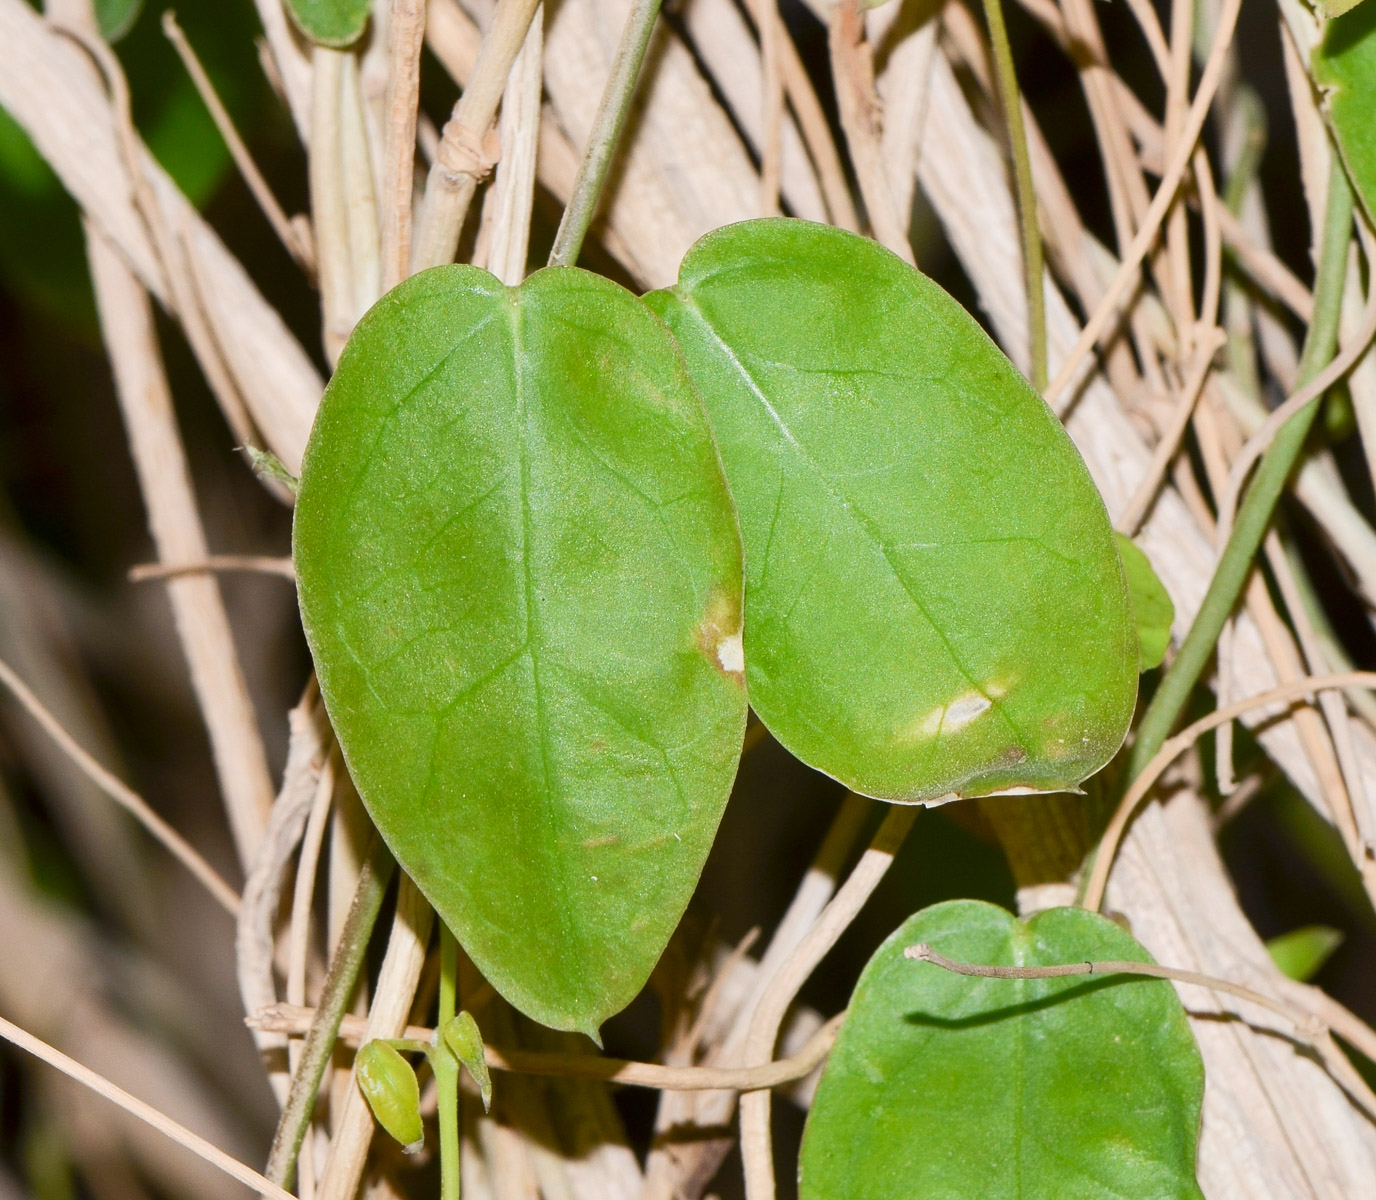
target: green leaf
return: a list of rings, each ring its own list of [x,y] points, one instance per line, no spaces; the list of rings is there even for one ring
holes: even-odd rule
[[[867,795],[916,802],[1001,792],[1069,789],[1108,761],[1123,741],[1135,700],[1137,653],[1128,595],[1104,506],[1077,452],[1053,414],[967,313],[935,284],[871,241],[802,220],[762,220],[728,226],[699,241],[683,262],[678,287],[646,298],[673,328],[708,408],[740,515],[747,564],[745,657],[751,704],[774,736],[797,757]]]
[[[538,272],[515,290],[470,265],[425,271],[389,294],[360,322],[325,393],[305,457],[295,512],[294,547],[302,616],[329,714],[364,802],[389,846],[485,975],[513,1005],[545,1024],[590,1034],[638,993],[685,908],[708,852],[738,764],[747,708],[740,667],[741,551],[735,515],[703,411],[668,332],[633,295],[607,280],[573,268]]]
[[[420,1111],[418,1082],[412,1067],[393,1046],[382,1040],[372,1040],[360,1047],[355,1060],[355,1072],[359,1087],[376,1119],[385,1131],[409,1151],[423,1143],[423,1129]]]
[[[1268,940],[1266,946],[1277,968],[1291,979],[1307,982],[1315,977],[1346,937],[1340,930],[1322,925],[1309,925]]]
[[[1319,7],[1325,17],[1334,18],[1341,16],[1355,8],[1363,0],[1319,0]]]
[[[113,44],[125,36],[137,20],[143,8],[143,0],[96,0],[94,7],[100,33],[105,40]]]
[[[481,1033],[475,1019],[466,1011],[460,1011],[442,1026],[441,1032],[444,1043],[450,1051],[469,1072],[479,1090],[485,1111],[491,1111],[492,1086]]]
[[[1376,4],[1362,4],[1325,24],[1322,41],[1313,54],[1313,74],[1324,95],[1326,111],[1350,177],[1369,217],[1376,213],[1376,123],[1370,119],[1376,104]]]
[[[1068,1197],[1114,1197],[1123,1200],[1203,1200],[1194,1177],[1204,1078],[1200,1058],[1178,998],[1169,982],[1124,976],[1015,980],[974,979],[903,958],[905,947],[921,941],[956,961],[1028,965],[1107,959],[1150,961],[1144,950],[1115,923],[1082,909],[1053,909],[1022,923],[995,905],[953,900],[915,914],[881,946],[862,973],[818,1089],[805,1130],[800,1163],[800,1200],[907,1200],[911,1197],[993,1200],[1064,1200]]]
[[[288,10],[300,30],[315,43],[329,47],[341,48],[350,45],[360,37],[366,27],[371,5],[369,0],[288,0]]]
[[[1159,667],[1169,646],[1174,612],[1173,602],[1145,553],[1129,538],[1121,534],[1115,534],[1129,588],[1137,633],[1141,672]]]

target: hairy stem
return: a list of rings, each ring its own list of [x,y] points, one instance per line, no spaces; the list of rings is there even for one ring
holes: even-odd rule
[[[1226,620],[1236,604],[1287,481],[1298,460],[1307,435],[1319,408],[1319,397],[1295,414],[1278,432],[1259,465],[1197,615],[1174,662],[1164,676],[1140,724],[1130,760],[1129,777],[1134,777],[1157,754],[1185,707],[1208,662]],[[1314,310],[1296,379],[1297,389],[1314,379],[1335,353],[1348,245],[1352,230],[1353,196],[1342,167],[1335,154],[1330,177],[1325,223],[1314,291]]]
[[[440,1145],[441,1200],[460,1200],[461,1189],[460,1160],[459,1063],[440,1035],[430,1057],[437,1085],[438,1121]],[[457,943],[454,935],[442,921],[439,930],[441,965],[440,970],[437,1029],[442,1030],[457,1012]]]
[[[1015,189],[1025,270],[1031,378],[1032,385],[1040,392],[1045,390],[1048,382],[1046,313],[1043,281],[1044,261],[1030,157],[1015,67],[1001,0],[982,0],[991,40],[998,90],[1004,113],[1014,170]]]
[[[266,1169],[267,1178],[289,1189],[293,1181],[300,1149],[310,1122],[315,1100],[364,960],[367,947],[396,864],[379,836],[374,834],[333,959],[330,963],[314,1019],[278,1123]]]
[[[575,266],[602,191],[612,159],[626,121],[641,67],[661,5],[661,0],[634,0],[595,119],[588,147],[578,171],[571,196],[561,219],[549,260],[551,266]]]

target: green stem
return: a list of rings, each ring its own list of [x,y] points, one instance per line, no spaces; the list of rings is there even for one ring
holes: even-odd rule
[[[1128,778],[1135,778],[1160,749],[1184,709],[1209,660],[1222,629],[1239,598],[1288,479],[1297,462],[1323,397],[1317,397],[1282,426],[1260,461],[1198,613],[1174,662],[1166,673],[1141,722],[1130,760]],[[1314,379],[1335,354],[1353,212],[1353,196],[1342,166],[1335,153],[1330,174],[1328,197],[1314,292],[1314,309],[1295,383],[1298,389]]]
[[[1001,0],[982,0],[993,51],[998,90],[1004,113],[1013,161],[1016,198],[1024,258],[1032,384],[1040,393],[1047,388],[1047,333],[1043,277],[1044,271],[1043,246],[1039,230],[1030,156],[1014,62],[1005,21]]]
[[[570,199],[564,211],[549,259],[549,266],[575,266],[598,202],[616,148],[627,118],[638,77],[661,5],[661,0],[634,0],[596,116],[587,151],[580,165]]]
[[[461,1158],[459,1092],[459,1063],[440,1036],[430,1058],[437,1085],[438,1121],[440,1145],[441,1200],[461,1200]],[[447,925],[440,922],[440,949],[441,961],[437,1028],[442,1030],[457,1013],[457,941]]]
[[[334,956],[330,963],[313,1021],[278,1124],[265,1171],[268,1178],[289,1190],[294,1179],[299,1151],[310,1123],[314,1103],[363,964],[367,947],[396,864],[376,832],[372,838]]]

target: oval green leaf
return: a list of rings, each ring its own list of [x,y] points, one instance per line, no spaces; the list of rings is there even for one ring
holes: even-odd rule
[[[371,6],[370,0],[288,0],[288,9],[295,23],[311,41],[327,47],[342,48],[352,44],[360,37],[366,27]]]
[[[675,331],[709,411],[740,516],[747,562],[746,666],[752,706],[777,739],[797,757],[867,795],[910,803],[1014,791],[1069,789],[1106,763],[1122,742],[1134,706],[1138,655],[1127,590],[1104,506],[1076,450],[1053,414],[966,312],[939,287],[877,244],[833,228],[792,220],[761,220],[726,227],[703,238],[684,259],[678,287],[646,297]]]
[[[913,916],[881,946],[862,973],[809,1114],[800,1159],[801,1200],[907,1200],[911,1197],[1048,1200],[1087,1196],[1145,1200],[1201,1198],[1194,1169],[1204,1082],[1202,1064],[1177,995],[1169,982],[1126,976],[1017,980],[976,979],[904,958],[904,948],[922,941],[957,962],[1033,965],[1105,959],[1150,961],[1145,951],[1115,923],[1082,909],[1054,909],[1023,923],[1004,910],[975,900],[935,905]]]
[[[1310,925],[1296,929],[1268,940],[1265,946],[1277,968],[1288,977],[1303,982],[1308,982],[1319,972],[1345,939],[1345,935],[1338,929],[1322,925]]]
[[[359,1087],[377,1121],[385,1131],[409,1151],[418,1148],[423,1142],[423,1127],[419,1104],[419,1085],[413,1069],[396,1048],[382,1040],[372,1040],[360,1047],[356,1057],[355,1072]]]
[[[1376,214],[1376,123],[1371,119],[1376,103],[1376,4],[1361,4],[1326,23],[1322,40],[1313,53],[1313,72],[1316,81],[1325,94],[1325,107],[1348,173],[1369,217]]]
[[[1173,602],[1145,553],[1129,538],[1121,534],[1115,534],[1129,588],[1136,628],[1141,671],[1151,670],[1161,665],[1169,645],[1174,614]]]
[[[735,776],[747,711],[741,671],[741,550],[735,514],[703,410],[668,331],[634,296],[609,281],[576,269],[540,271],[514,290],[477,268],[453,265],[421,273],[387,295],[357,326],[326,392],[305,455],[295,512],[294,549],[303,621],[329,714],[364,802],[392,851],[494,986],[521,1011],[550,1026],[588,1033],[634,998],[661,953],[695,886]]]

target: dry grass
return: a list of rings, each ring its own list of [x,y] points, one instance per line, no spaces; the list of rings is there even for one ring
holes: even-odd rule
[[[97,40],[88,0],[0,1],[0,99],[79,202],[101,328],[158,563],[136,571],[167,594],[173,620],[149,670],[190,680],[243,888],[242,902],[193,846],[209,819],[179,834],[99,762],[120,762],[81,662],[39,597],[50,582],[22,545],[0,545],[1,678],[56,739],[61,755],[7,711],[16,765],[54,807],[91,894],[137,946],[179,920],[235,955],[238,987],[275,1100],[283,1102],[360,872],[367,830],[311,681],[295,709],[266,711],[246,679],[244,648],[255,630],[231,625],[219,572],[292,573],[281,556],[212,552],[168,380],[155,306],[179,326],[237,443],[267,450],[295,473],[323,383],[314,361],[254,280],[138,141],[118,60]],[[1093,0],[1026,0],[1011,16],[1072,82],[1096,174],[1064,177],[1034,103],[1021,102],[1043,246],[1049,401],[1079,446],[1119,528],[1139,536],[1176,602],[1178,638],[1194,620],[1250,465],[1310,387],[1273,413],[1267,398],[1294,392],[1295,323],[1309,320],[1311,291],[1272,246],[1261,182],[1244,163],[1255,125],[1248,64],[1234,42],[1241,0],[1173,0],[1168,10],[1132,0],[1136,66],[1155,73],[1140,95],[1117,68]],[[1008,141],[984,23],[961,1],[809,2],[829,49],[801,46],[771,0],[683,0],[660,25],[588,247],[593,259],[643,289],[669,284],[692,241],[727,222],[782,211],[865,231],[912,261],[948,246],[992,333],[1023,370],[1034,360]],[[569,201],[628,8],[627,0],[376,0],[370,34],[352,51],[306,48],[275,0],[258,0],[267,70],[303,143],[312,213],[288,217],[236,134],[174,22],[167,26],[270,224],[319,298],[319,350],[333,363],[361,313],[409,270],[462,255],[517,283],[550,207]],[[493,1115],[464,1099],[464,1187],[470,1200],[698,1200],[719,1175],[743,1071],[806,1108],[833,1025],[795,999],[884,875],[912,814],[895,814],[854,866],[871,807],[848,797],[761,953],[684,930],[656,977],[663,1017],[655,1065],[590,1064],[578,1041],[521,1023],[466,964],[461,993],[505,1058]],[[0,1010],[22,1028],[190,1128],[181,1143],[225,1170],[195,1136],[230,1150],[253,1185],[260,1137],[241,1117],[263,1103],[261,1081],[203,1081],[216,1050],[174,1029],[162,1042],[145,1031],[201,1003],[135,954],[115,965],[87,921],[41,897],[16,855],[0,854],[0,947]],[[1305,1053],[1275,1010],[1181,983],[1209,1072],[1199,1176],[1209,1198],[1364,1195],[1376,1170],[1376,1131],[1351,1096],[1368,1096],[1345,1059]],[[1352,639],[1316,596],[1289,530],[1264,548],[1279,603],[1258,575],[1221,643],[1218,694],[1251,727],[1268,757],[1337,832],[1370,897],[1376,897],[1376,707],[1363,695],[1315,694],[1305,679],[1347,670]],[[1368,1046],[1371,1032],[1328,996],[1282,979],[1238,903],[1218,850],[1194,738],[1174,744],[1185,766],[1137,789],[1090,886],[1163,963],[1232,982]],[[60,1089],[49,1097],[91,1193],[240,1195],[226,1180],[115,1111]],[[410,1194],[431,1184],[380,1146],[342,1048],[327,1073],[299,1164],[302,1200]],[[431,1018],[436,968],[429,906],[404,879],[345,1037],[394,1036]],[[1344,612],[1376,603],[1376,544],[1365,487],[1322,449],[1309,457],[1291,489],[1351,586]],[[1302,205],[1319,228],[1332,149],[1303,64],[1317,28],[1295,0],[1266,16],[1283,46]],[[1369,477],[1376,480],[1376,309],[1364,294],[1373,239],[1361,221],[1353,232],[1337,375],[1347,376]],[[237,932],[181,887],[144,885],[145,846],[110,814],[107,796],[134,813],[237,919]],[[740,1101],[750,1198],[774,1196],[768,1090]],[[630,1136],[605,1086],[611,1078],[661,1088],[653,1145]],[[417,111],[426,72],[443,70],[462,91],[451,114]],[[1020,876],[1024,910],[1070,899],[1065,877]],[[274,784],[264,729],[289,742],[284,771]],[[202,1031],[236,1020],[220,995]],[[1219,755],[1221,794],[1234,787],[1225,735]],[[523,1073],[593,1076],[532,1086]],[[1103,221],[1082,197],[1103,188]]]

